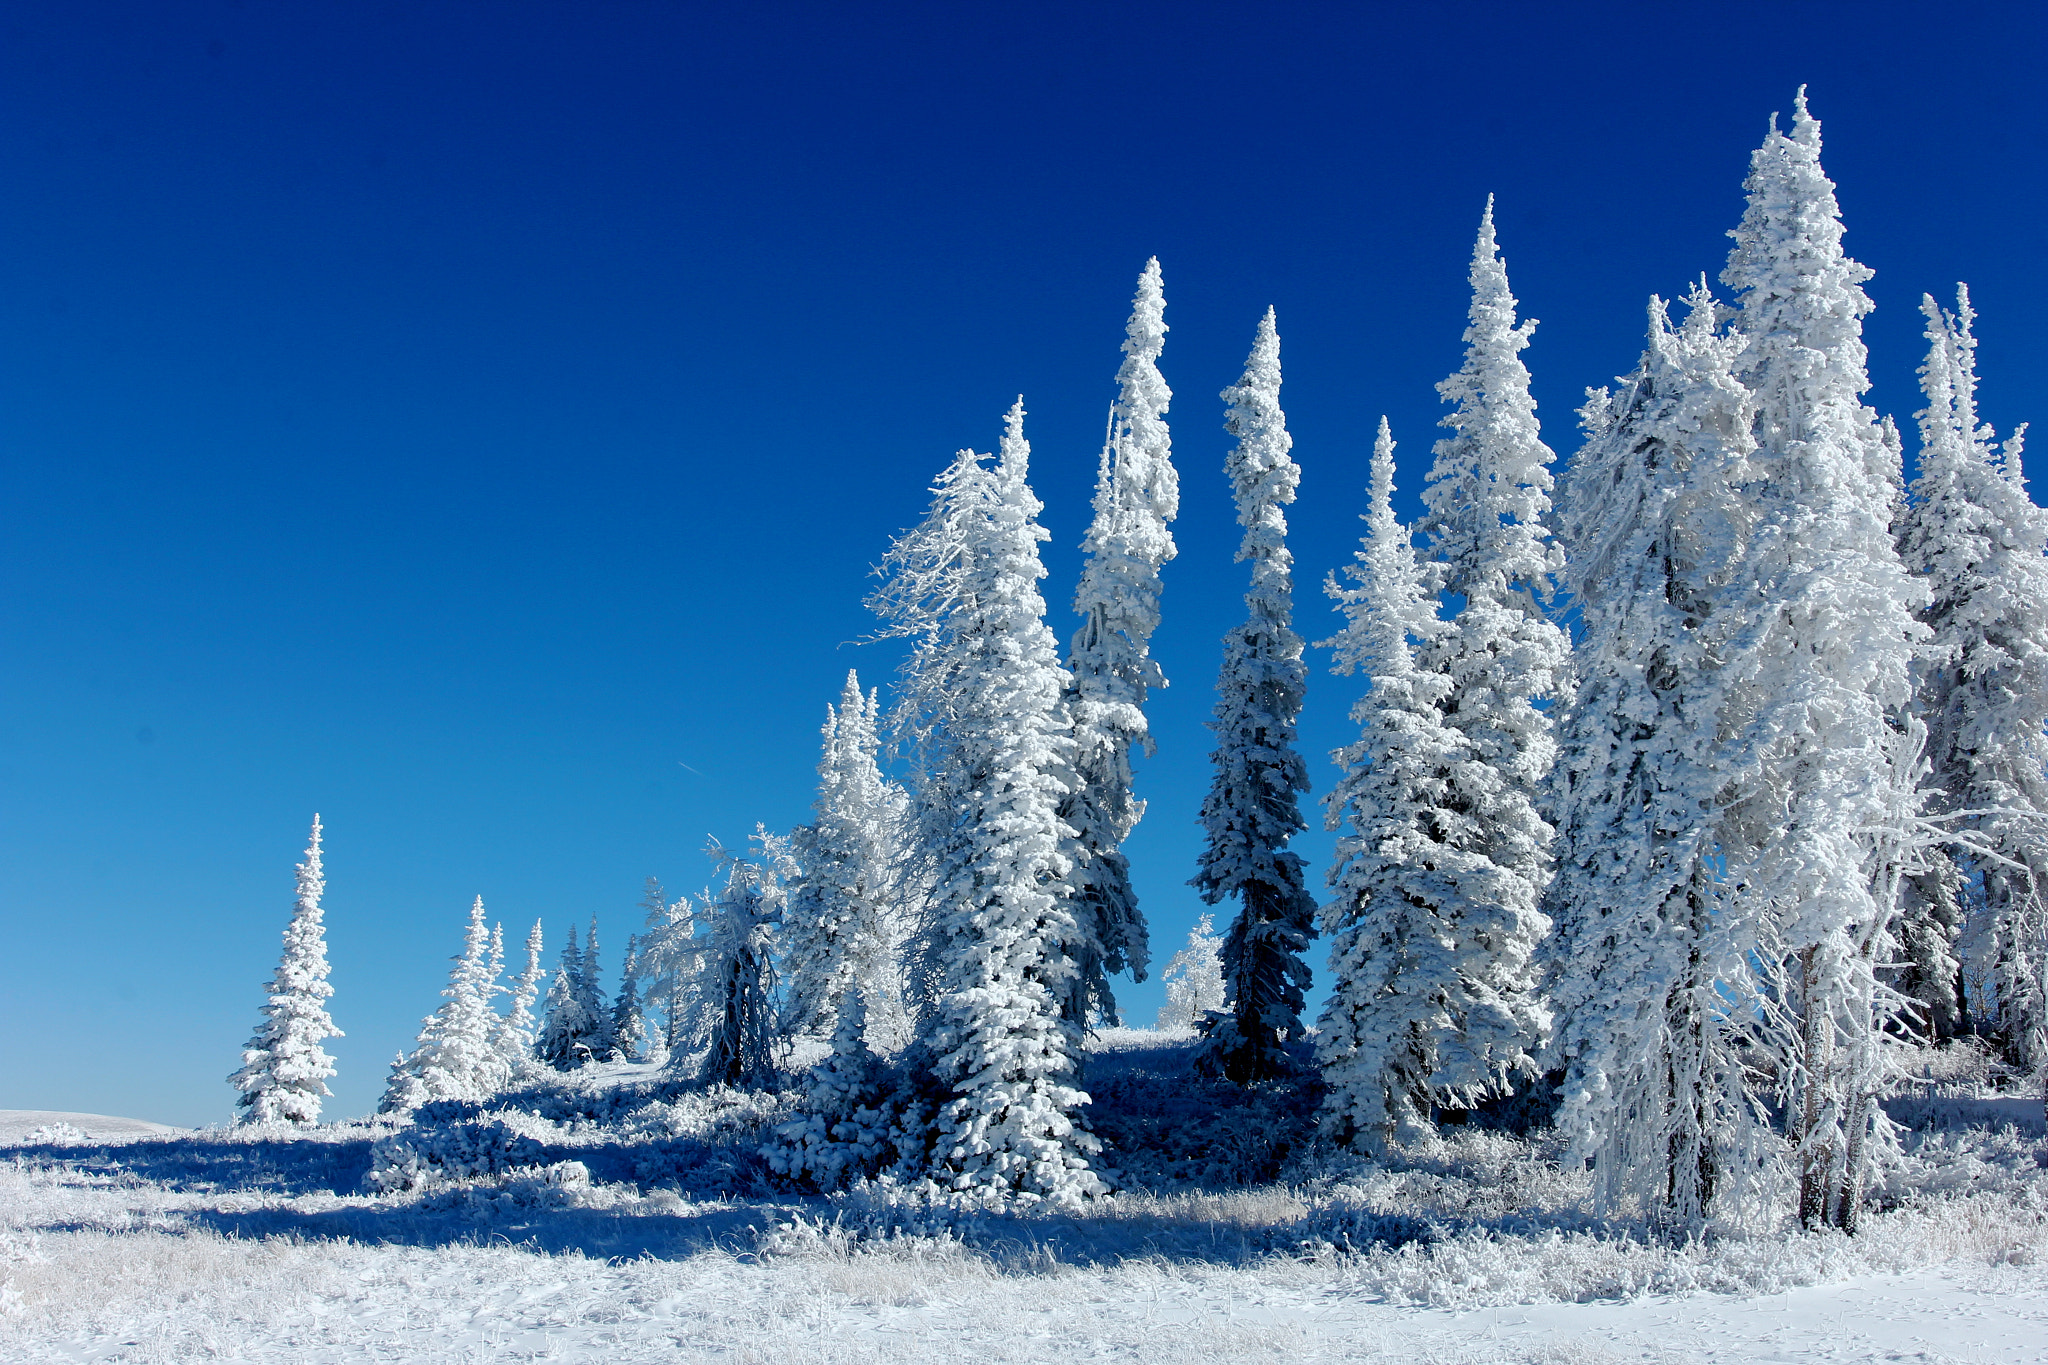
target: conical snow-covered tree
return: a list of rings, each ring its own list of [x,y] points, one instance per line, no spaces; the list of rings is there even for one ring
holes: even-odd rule
[[[1143,815],[1144,803],[1134,795],[1130,755],[1154,748],[1144,709],[1149,690],[1166,686],[1164,674],[1148,648],[1160,619],[1160,568],[1177,553],[1169,528],[1178,511],[1178,486],[1166,416],[1172,395],[1157,366],[1167,330],[1161,271],[1156,257],[1147,262],[1134,299],[1094,501],[1094,518],[1082,545],[1086,558],[1073,605],[1084,621],[1071,643],[1067,705],[1072,724],[1075,785],[1060,805],[1059,818],[1074,831],[1067,853],[1074,866],[1069,876],[1077,936],[1067,949],[1078,970],[1062,994],[1062,1008],[1072,1022],[1086,1026],[1093,1015],[1115,1023],[1118,1015],[1108,976],[1126,970],[1143,982],[1149,963],[1149,939],[1121,846]]]
[[[611,1033],[611,1016],[601,970],[596,916],[592,914],[583,951],[578,959],[578,973],[571,983],[584,1015],[594,1021],[591,1035],[586,1041],[596,1059],[608,1059],[614,1052],[614,1043]]]
[[[1246,621],[1226,635],[1214,719],[1214,777],[1200,814],[1207,838],[1194,885],[1212,906],[1234,896],[1240,905],[1222,946],[1224,996],[1233,1003],[1229,1017],[1217,1020],[1204,1044],[1201,1063],[1241,1083],[1269,1079],[1288,1069],[1282,1040],[1302,1037],[1301,1013],[1311,974],[1301,955],[1315,932],[1316,902],[1306,888],[1303,860],[1286,846],[1305,827],[1298,796],[1309,789],[1306,767],[1295,746],[1306,681],[1302,639],[1292,626],[1293,586],[1283,507],[1294,500],[1299,476],[1279,399],[1281,368],[1274,312],[1270,307],[1262,319],[1242,379],[1221,394],[1229,406],[1226,429],[1238,439],[1225,464],[1244,534],[1236,560],[1252,565]]]
[[[1754,629],[1753,586],[1737,574],[1755,529],[1744,486],[1753,443],[1751,396],[1732,373],[1745,341],[1716,330],[1717,306],[1701,281],[1682,327],[1672,328],[1662,299],[1651,300],[1648,348],[1617,392],[1597,390],[1581,414],[1588,438],[1565,477],[1559,518],[1571,591],[1580,616],[1576,697],[1564,717],[1555,790],[1560,865],[1550,896],[1556,930],[1543,949],[1557,1023],[1551,1054],[1567,1073],[1560,1123],[1578,1157],[1590,1157],[1603,1206],[1637,1209],[1680,1231],[1697,1231],[1714,1218],[1744,1212],[1761,1145],[1760,1114],[1735,1055],[1737,1025],[1719,983],[1748,977],[1755,927],[1723,906],[1715,813],[1750,772],[1737,727],[1726,721],[1725,665]]]
[[[1422,668],[1448,678],[1449,690],[1438,703],[1447,724],[1468,741],[1459,792],[1477,839],[1458,838],[1459,845],[1485,857],[1497,874],[1462,880],[1455,913],[1461,976],[1484,984],[1491,1011],[1485,1053],[1520,1054],[1542,1042],[1543,1015],[1529,956],[1550,925],[1537,906],[1550,878],[1549,843],[1553,832],[1539,804],[1556,752],[1547,703],[1562,698],[1569,666],[1569,639],[1544,611],[1562,558],[1546,531],[1553,453],[1541,440],[1528,371],[1520,357],[1536,322],[1515,320],[1516,305],[1497,246],[1490,197],[1469,267],[1472,295],[1462,367],[1437,387],[1454,409],[1439,423],[1455,433],[1437,442],[1423,500],[1427,512],[1419,526],[1431,553],[1432,588],[1462,600],[1453,618],[1426,643]],[[1505,1070],[1488,1064],[1499,1085],[1507,1085]],[[1467,1086],[1458,1089],[1471,1102],[1479,1097]]]
[[[2031,1069],[2048,1062],[2048,779],[2048,515],[2027,494],[2021,463],[2022,427],[2000,446],[1977,415],[1974,318],[1967,291],[1959,285],[1957,310],[1951,316],[1925,297],[1930,354],[1921,372],[1927,407],[1920,415],[1921,454],[1911,502],[1898,531],[1907,569],[1924,578],[1933,598],[1920,616],[1932,632],[1916,671],[1919,710],[1928,725],[1934,813],[1973,833],[1997,854],[1992,859],[1959,855],[1971,874],[1981,879],[1986,932],[1975,937],[1989,952],[1977,969],[1992,980],[1998,1008],[1998,1036],[2011,1062]],[[1905,984],[1935,1019],[1957,1012],[1953,957],[1955,861],[1942,858],[1915,891],[1922,913],[1908,916],[1904,943],[1915,971]]]
[[[526,964],[520,975],[514,979],[510,992],[511,1002],[507,1014],[500,1019],[493,1033],[494,1047],[514,1076],[534,1063],[537,1028],[534,1007],[540,996],[540,984],[545,975],[541,962],[544,945],[541,922],[536,920],[526,940]]]
[[[586,975],[575,927],[572,923],[545,999],[536,1052],[540,1060],[560,1069],[574,1068],[595,1055],[594,1041],[601,1033],[601,1017],[592,1009],[583,986]]]
[[[1066,883],[1072,869],[1059,807],[1070,786],[1073,739],[1061,702],[1067,676],[1042,615],[1039,502],[1030,489],[1021,399],[1008,413],[999,461],[964,450],[936,482],[931,515],[895,542],[884,563],[885,584],[870,601],[894,633],[916,641],[904,675],[898,731],[918,747],[916,837],[931,887],[923,930],[932,982],[922,1023],[921,1058],[936,1092],[937,1114],[928,1149],[927,1174],[940,1189],[995,1198],[1075,1200],[1106,1188],[1089,1163],[1100,1144],[1075,1121],[1088,1097],[1076,1086],[1082,1025],[1061,1008],[1072,996],[1075,965],[1067,954],[1078,932]]]
[[[491,998],[497,988],[489,963],[490,932],[485,926],[481,896],[474,901],[466,929],[464,951],[456,958],[448,986],[441,992],[448,1002],[424,1021],[414,1050],[395,1063],[379,1112],[409,1112],[432,1100],[481,1100],[503,1089],[511,1070],[492,1040],[497,1019]]]
[[[1214,933],[1211,915],[1204,913],[1190,932],[1185,946],[1170,959],[1160,975],[1168,1001],[1158,1010],[1155,1027],[1162,1032],[1186,1031],[1200,1026],[1210,1013],[1226,1009],[1228,1000],[1220,951],[1225,938]]]
[[[1375,446],[1366,534],[1348,572],[1356,587],[1328,586],[1348,621],[1334,641],[1335,672],[1367,675],[1371,688],[1350,712],[1362,736],[1334,755],[1344,774],[1326,799],[1327,823],[1340,833],[1321,928],[1330,941],[1331,992],[1320,1018],[1314,1046],[1326,1088],[1322,1125],[1334,1141],[1378,1151],[1428,1135],[1435,1106],[1468,1107],[1531,1064],[1527,1049],[1545,1019],[1521,980],[1528,944],[1473,942],[1475,933],[1530,932],[1535,915],[1525,880],[1487,855],[1492,840],[1484,819],[1500,786],[1494,768],[1473,756],[1473,740],[1448,724],[1443,711],[1455,683],[1419,660],[1447,632],[1405,529],[1392,512],[1394,442],[1382,417]],[[1526,913],[1509,919],[1498,910],[1526,906]]]
[[[1744,887],[1736,913],[1758,917],[1759,960],[1772,975],[1757,1003],[1766,1016],[1763,1040],[1780,1080],[1789,1139],[1800,1174],[1799,1213],[1805,1226],[1854,1223],[1871,1138],[1889,1133],[1873,1095],[1854,1089],[1849,1064],[1882,1021],[1872,1017],[1878,930],[1894,907],[1877,904],[1878,842],[1896,806],[1892,766],[1916,643],[1926,632],[1912,617],[1928,593],[1905,573],[1889,529],[1902,494],[1897,439],[1860,400],[1868,386],[1861,326],[1872,306],[1861,286],[1872,272],[1844,255],[1835,189],[1820,167],[1820,126],[1810,115],[1801,89],[1790,135],[1773,128],[1751,161],[1746,209],[1722,280],[1740,297],[1736,326],[1748,342],[1736,372],[1756,400],[1753,499],[1760,522],[1739,574],[1756,588],[1762,608],[1753,643],[1734,662],[1732,709],[1754,734],[1759,768],[1721,824],[1730,880]]]
[[[901,787],[884,779],[878,763],[879,695],[862,692],[857,675],[850,670],[837,708],[828,706],[814,823],[794,831],[791,849],[803,871],[792,889],[782,928],[783,970],[789,1029],[796,1032],[832,1030],[838,1000],[855,984],[863,989],[867,1012],[892,1044],[901,1044],[903,1007],[900,959],[904,930],[899,912],[899,861],[907,798]]]
[[[609,1056],[611,1060],[630,1060],[639,1054],[646,1041],[646,1033],[639,979],[638,945],[635,939],[629,935],[622,971],[621,983],[610,1013],[608,1028]]]
[[[297,893],[293,914],[284,932],[282,957],[266,988],[264,1019],[242,1053],[242,1067],[228,1079],[237,1090],[242,1123],[317,1124],[323,1098],[331,1094],[324,1081],[335,1074],[334,1059],[320,1046],[326,1039],[344,1036],[333,1024],[325,1004],[331,996],[321,900],[324,890],[321,848],[322,827],[316,813],[304,862],[296,866]]]

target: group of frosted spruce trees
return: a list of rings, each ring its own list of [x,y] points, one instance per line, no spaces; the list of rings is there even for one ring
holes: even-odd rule
[[[1335,669],[1365,679],[1326,818],[1341,837],[1320,908],[1289,845],[1309,781],[1294,739],[1306,681],[1282,510],[1296,495],[1273,312],[1263,317],[1242,380],[1224,391],[1249,617],[1226,637],[1197,889],[1238,909],[1221,943],[1222,1007],[1198,1013],[1198,1068],[1248,1086],[1318,1070],[1326,1138],[1380,1156],[1429,1134],[1440,1116],[1561,1074],[1560,1125],[1606,1208],[1688,1231],[1779,1216],[1850,1229],[1890,1128],[1877,1107],[1901,1049],[1984,1027],[2017,1069],[2048,1061],[2048,731],[2048,517],[2026,496],[2017,432],[2000,446],[1976,417],[1972,309],[1929,300],[1917,477],[1906,489],[1897,429],[1863,404],[1868,270],[1842,253],[1839,211],[1804,94],[1754,155],[1721,302],[1696,283],[1678,320],[1654,297],[1641,361],[1580,411],[1586,440],[1555,488],[1521,357],[1534,323],[1518,320],[1488,207],[1476,245],[1464,365],[1438,388],[1451,407],[1414,528],[1395,520],[1391,434],[1378,426],[1364,538],[1338,599]],[[499,986],[504,944],[477,903],[444,1005],[394,1067],[385,1109],[491,1095],[534,1065],[663,1053],[710,1083],[766,1085],[799,1035],[826,1046],[767,1150],[775,1170],[816,1189],[880,1175],[955,1198],[1076,1201],[1109,1188],[1082,1110],[1085,1031],[1119,1016],[1109,978],[1148,970],[1148,937],[1120,847],[1142,814],[1130,767],[1161,672],[1149,654],[1179,493],[1168,445],[1162,278],[1154,260],[1138,284],[1074,607],[1083,622],[1064,658],[1047,624],[1021,401],[992,456],[963,450],[934,481],[929,515],[888,549],[870,605],[908,649],[889,722],[908,785],[883,774],[881,700],[852,677],[827,719],[816,822],[722,860],[723,891],[670,905],[655,884],[615,1003],[598,991],[596,932],[568,947],[542,1003],[539,925],[512,987]],[[329,1074],[318,822],[265,1022],[234,1079],[250,1120],[312,1122]],[[1309,940],[1328,939],[1331,992],[1315,1029],[1303,1027]]]

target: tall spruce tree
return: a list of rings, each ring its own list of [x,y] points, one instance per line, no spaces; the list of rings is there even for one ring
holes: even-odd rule
[[[1732,372],[1745,342],[1716,330],[1717,306],[1702,282],[1691,294],[1684,326],[1672,328],[1662,299],[1651,299],[1648,349],[1617,392],[1597,390],[1581,414],[1588,438],[1565,476],[1558,522],[1579,619],[1576,696],[1564,717],[1554,791],[1561,855],[1549,902],[1556,927],[1542,954],[1558,1021],[1551,1054],[1567,1071],[1560,1122],[1576,1156],[1590,1159],[1603,1208],[1640,1211],[1682,1233],[1746,1209],[1764,1135],[1736,1053],[1739,1018],[1727,1008],[1720,982],[1747,976],[1754,924],[1727,913],[1714,813],[1751,770],[1726,708],[1725,668],[1755,627],[1751,585],[1737,574],[1754,532],[1751,501],[1743,495],[1753,449],[1751,396]]]
[[[1224,990],[1232,1011],[1209,1030],[1198,1063],[1242,1083],[1270,1079],[1289,1070],[1283,1042],[1302,1037],[1301,1013],[1311,974],[1301,955],[1315,932],[1316,902],[1306,889],[1303,860],[1286,846],[1305,825],[1297,798],[1309,788],[1305,765],[1295,746],[1306,681],[1302,639],[1292,627],[1293,587],[1283,508],[1295,499],[1299,476],[1279,399],[1281,372],[1275,314],[1270,307],[1262,319],[1242,379],[1221,394],[1229,406],[1226,429],[1238,439],[1225,464],[1244,533],[1236,559],[1252,565],[1246,622],[1226,635],[1214,719],[1214,779],[1199,814],[1207,836],[1194,885],[1210,905],[1235,896],[1240,903],[1222,947]]]
[[[409,1112],[430,1101],[485,1099],[501,1090],[510,1076],[510,1067],[492,1042],[496,1017],[491,998],[497,987],[489,962],[490,931],[485,927],[481,896],[474,901],[465,931],[464,950],[455,958],[448,985],[442,992],[447,1002],[424,1021],[414,1050],[395,1062],[379,1112]]]
[[[1903,935],[1911,967],[1903,986],[1923,1005],[1938,1036],[1960,1023],[1954,944],[1962,870],[1981,882],[1987,932],[1977,936],[1987,959],[1975,964],[1996,993],[1998,1037],[2011,1063],[2031,1070],[2048,1061],[2048,767],[2048,513],[2034,504],[2026,491],[2021,462],[2022,427],[2000,446],[1976,409],[1974,312],[1961,285],[1954,315],[1924,298],[1930,352],[1920,374],[1928,406],[1919,414],[1921,449],[1911,504],[1900,521],[1899,542],[1907,568],[1925,579],[1932,598],[1919,617],[1932,631],[1916,670],[1918,708],[1928,726],[1934,814],[1975,835],[1995,857],[1958,850],[1916,881]]]
[[[332,1095],[324,1082],[335,1074],[334,1059],[320,1046],[326,1039],[344,1036],[329,1017],[325,1003],[332,995],[324,939],[321,822],[315,814],[304,861],[296,867],[297,892],[293,913],[283,934],[283,950],[278,967],[266,987],[264,1018],[242,1053],[243,1066],[228,1079],[236,1089],[241,1123],[317,1124],[323,1098]]]
[[[1459,845],[1483,856],[1498,874],[1462,881],[1453,914],[1461,977],[1483,984],[1486,1069],[1500,1088],[1508,1085],[1506,1060],[1540,1044],[1546,1022],[1529,958],[1550,925],[1538,907],[1549,880],[1551,829],[1539,804],[1557,750],[1547,703],[1561,699],[1569,668],[1569,639],[1545,611],[1562,558],[1546,530],[1553,454],[1541,439],[1527,369],[1520,357],[1536,324],[1515,319],[1516,305],[1497,246],[1489,197],[1469,270],[1472,293],[1463,364],[1437,388],[1454,410],[1440,421],[1454,434],[1437,442],[1423,498],[1426,512],[1418,528],[1430,549],[1431,586],[1461,602],[1445,628],[1426,643],[1422,667],[1450,681],[1440,705],[1445,721],[1468,741],[1458,789],[1477,839],[1459,837]],[[1475,1103],[1480,1095],[1463,1083],[1438,1103]]]
[[[939,1189],[991,1198],[1076,1200],[1106,1188],[1089,1164],[1100,1144],[1077,1123],[1081,1025],[1061,1004],[1072,997],[1076,967],[1068,953],[1078,934],[1068,890],[1070,830],[1057,814],[1072,781],[1073,736],[1061,703],[1067,676],[1042,615],[1039,502],[1030,489],[1021,399],[1009,412],[998,461],[964,450],[936,482],[930,516],[894,543],[883,565],[886,582],[870,601],[892,632],[916,642],[904,674],[898,729],[917,748],[916,833],[930,885],[924,928],[931,982],[918,1052],[935,1094],[936,1114],[923,1157],[924,1173]]]
[[[1758,771],[1720,823],[1730,879],[1744,888],[1732,915],[1757,917],[1758,961],[1769,970],[1753,1004],[1764,1013],[1763,1041],[1780,1081],[1803,1224],[1853,1227],[1872,1150],[1891,1130],[1857,1068],[1885,1010],[1876,978],[1894,905],[1879,903],[1879,842],[1895,807],[1894,757],[1917,639],[1927,633],[1913,618],[1928,592],[1905,573],[1889,530],[1902,495],[1897,439],[1860,400],[1868,385],[1861,321],[1873,306],[1861,287],[1871,272],[1842,253],[1839,205],[1820,164],[1821,137],[1801,89],[1790,134],[1773,128],[1751,160],[1746,209],[1722,280],[1739,295],[1737,326],[1747,341],[1736,374],[1755,396],[1755,477],[1749,489],[1760,522],[1739,574],[1757,590],[1762,609],[1754,641],[1734,666],[1732,707],[1756,736]]]
[[[1469,902],[1500,903],[1524,883],[1485,854],[1487,833],[1469,785],[1497,786],[1488,766],[1472,758],[1472,741],[1444,719],[1453,681],[1420,661],[1447,630],[1416,558],[1410,534],[1392,512],[1394,442],[1382,417],[1375,445],[1366,533],[1348,573],[1356,586],[1327,585],[1348,621],[1332,642],[1335,672],[1365,674],[1370,689],[1350,711],[1361,738],[1333,755],[1344,773],[1325,801],[1328,827],[1340,831],[1321,928],[1330,942],[1331,991],[1319,1020],[1314,1046],[1325,1086],[1322,1125],[1333,1141],[1379,1153],[1429,1134],[1436,1105],[1470,1106],[1510,1069],[1526,1067],[1530,1004],[1518,995],[1503,999],[1485,955],[1466,952],[1461,914]]]
[[[1177,515],[1179,498],[1166,415],[1172,395],[1157,366],[1166,334],[1162,274],[1154,257],[1141,275],[1122,349],[1124,356],[1095,493],[1093,521],[1081,546],[1086,557],[1073,605],[1084,621],[1070,645],[1067,708],[1072,724],[1075,783],[1061,803],[1058,817],[1074,831],[1066,854],[1075,865],[1069,877],[1077,935],[1068,948],[1077,972],[1062,992],[1062,1009],[1071,1022],[1086,1026],[1093,1014],[1113,1023],[1119,1018],[1108,976],[1126,970],[1143,982],[1149,965],[1149,938],[1121,846],[1144,813],[1144,803],[1134,795],[1130,755],[1154,749],[1144,709],[1149,690],[1167,686],[1163,672],[1148,648],[1160,619],[1160,568],[1177,553],[1169,527]]]
[[[823,1033],[835,1029],[834,1014],[844,993],[858,984],[863,992],[863,1007],[893,1046],[901,1043],[903,1004],[901,953],[905,930],[899,910],[899,864],[907,799],[902,789],[884,777],[879,766],[879,694],[862,692],[856,672],[849,671],[838,705],[827,709],[814,822],[792,833],[792,850],[802,870],[792,888],[783,924],[784,981],[790,1030]]]

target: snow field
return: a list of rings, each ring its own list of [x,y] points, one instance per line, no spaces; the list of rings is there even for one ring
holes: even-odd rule
[[[882,1188],[823,1200],[774,1195],[734,1155],[781,1114],[769,1097],[644,1091],[624,1074],[622,1087],[567,1081],[519,1119],[545,1163],[587,1162],[597,1179],[539,1190],[533,1167],[429,1182],[413,1192],[361,1194],[378,1140],[415,1131],[389,1120],[324,1126],[300,1137],[246,1128],[128,1138],[18,1141],[0,1176],[0,1361],[740,1361],[1025,1360],[1542,1362],[1887,1360],[1999,1362],[2040,1360],[2048,1343],[2048,1146],[2033,1128],[1922,1133],[1891,1177],[1861,1235],[1774,1233],[1672,1247],[1589,1217],[1587,1176],[1560,1171],[1546,1142],[1468,1128],[1416,1149],[1400,1167],[1304,1155],[1281,1182],[1223,1191],[1161,1184],[1065,1213],[1005,1214],[934,1206]],[[1135,1032],[1103,1041],[1130,1060],[1158,1041]]]

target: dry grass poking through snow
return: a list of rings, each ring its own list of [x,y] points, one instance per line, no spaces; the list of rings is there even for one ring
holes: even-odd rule
[[[1754,1296],[1949,1263],[2040,1280],[2048,1263],[2048,1142],[2010,1130],[1925,1131],[1882,1189],[1864,1234],[1733,1238],[1674,1248],[1590,1217],[1584,1176],[1562,1171],[1545,1144],[1479,1130],[1456,1132],[1390,1168],[1297,1149],[1278,1180],[1235,1189],[1204,1187],[1216,1168],[1183,1145],[1153,1163],[1154,1181],[1087,1210],[1009,1215],[937,1208],[882,1187],[824,1201],[775,1192],[750,1152],[780,1110],[773,1099],[596,1084],[584,1077],[509,1113],[450,1112],[406,1133],[415,1155],[464,1124],[532,1165],[433,1166],[405,1189],[367,1179],[396,1132],[390,1123],[336,1125],[303,1137],[243,1130],[90,1142],[47,1135],[0,1163],[0,1361],[472,1361],[476,1360],[733,1361],[1398,1361],[1442,1365],[1686,1360],[1655,1343],[1477,1342],[1446,1316],[1504,1305],[1598,1303],[1705,1292]],[[1164,1082],[1133,1070],[1120,1091],[1136,1105]],[[1238,1143],[1231,1160],[1276,1161]],[[572,1167],[589,1178],[537,1179]]]

